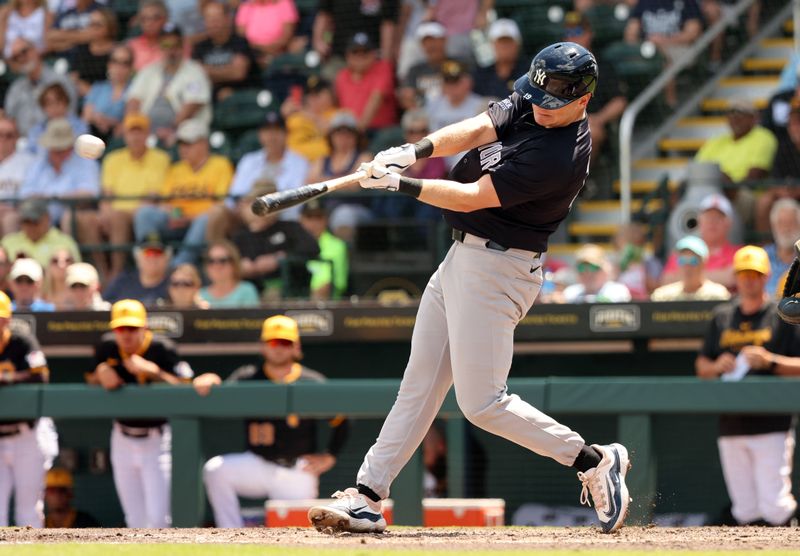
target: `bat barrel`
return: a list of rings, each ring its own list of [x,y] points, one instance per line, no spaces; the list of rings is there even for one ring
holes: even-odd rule
[[[254,200],[251,205],[251,210],[255,215],[262,216],[269,214],[271,212],[272,208],[268,200],[268,195],[264,195],[266,196],[259,197]]]

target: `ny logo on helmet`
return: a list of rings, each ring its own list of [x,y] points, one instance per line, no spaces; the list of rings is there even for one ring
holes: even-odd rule
[[[544,82],[546,75],[545,71],[541,70],[542,69],[537,69],[535,75],[533,76],[533,80],[537,85],[542,86],[544,85]]]

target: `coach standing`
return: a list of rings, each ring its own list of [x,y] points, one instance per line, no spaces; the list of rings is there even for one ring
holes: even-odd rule
[[[604,533],[621,528],[630,503],[625,478],[629,464],[627,450],[619,444],[588,446],[581,436],[507,391],[506,383],[512,361],[514,329],[533,304],[542,284],[541,256],[551,235],[567,215],[588,174],[591,144],[586,108],[596,86],[598,70],[594,55],[577,44],[566,42],[548,46],[534,57],[529,72],[516,81],[513,95],[490,105],[486,112],[435,132],[413,145],[408,144],[379,153],[371,164],[371,177],[361,181],[361,187],[403,192],[444,210],[444,217],[451,226],[454,244],[428,284],[422,297],[412,338],[411,354],[396,401],[375,443],[368,452],[357,477],[357,487],[338,493],[332,505],[312,507],[308,517],[317,528],[352,531],[381,531],[386,527],[379,502],[388,496],[391,483],[421,443],[452,384],[460,407],[467,419],[482,428],[565,465],[576,468],[583,486],[580,501],[588,504],[590,493]],[[470,151],[453,167],[450,180],[410,179],[399,174],[420,158],[452,156],[462,151]]]
[[[740,248],[734,255],[733,263],[738,294],[736,299],[717,306],[703,345],[695,364],[698,377],[707,379],[738,380],[743,369],[747,374],[800,376],[800,329],[779,320],[775,304],[766,288],[770,272],[769,259],[765,249],[750,245]],[[796,510],[797,504],[792,494],[791,475],[795,441],[793,415],[721,415],[720,420],[719,454],[725,481],[732,504],[731,513],[740,525],[764,524],[775,525],[788,525]]]

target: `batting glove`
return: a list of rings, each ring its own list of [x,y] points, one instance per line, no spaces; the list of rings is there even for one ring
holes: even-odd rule
[[[414,145],[408,143],[397,147],[393,147],[379,152],[374,158],[373,163],[383,167],[390,171],[401,174],[409,167],[417,161]]]
[[[400,180],[400,174],[388,171],[385,167],[373,163],[363,164],[361,169],[367,171],[368,176],[358,182],[361,187],[367,189],[382,189],[390,191],[398,191]]]

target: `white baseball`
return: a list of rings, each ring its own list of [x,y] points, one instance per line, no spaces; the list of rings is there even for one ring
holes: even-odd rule
[[[81,134],[76,140],[74,148],[77,154],[83,158],[92,159],[98,159],[104,153],[105,147],[105,143],[99,138],[93,135],[87,134]]]

